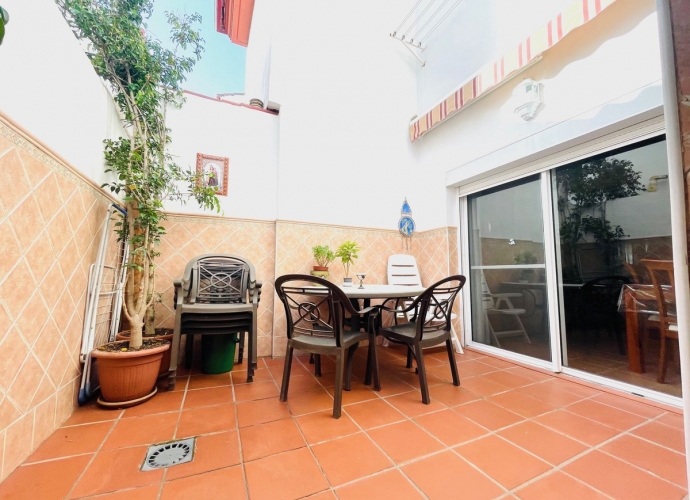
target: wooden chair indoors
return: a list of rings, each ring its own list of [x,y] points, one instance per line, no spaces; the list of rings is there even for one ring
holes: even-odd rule
[[[431,286],[413,301],[405,309],[391,308],[384,306],[377,306],[382,310],[395,314],[411,312],[413,316],[409,322],[381,328],[378,334],[390,341],[406,345],[416,361],[423,403],[430,404],[430,399],[422,349],[445,343],[448,356],[454,386],[460,386],[460,381],[455,360],[455,355],[451,339],[451,320],[453,304],[459,292],[465,284],[466,278],[460,275],[455,275],[441,280]]]
[[[369,359],[367,365],[367,380],[373,372],[375,390],[380,390],[380,385],[376,352],[376,327],[378,310],[375,306],[357,311],[342,291],[337,286],[326,280],[314,276],[294,274],[279,277],[275,283],[276,292],[285,309],[288,340],[280,396],[280,401],[287,401],[293,353],[295,349],[309,354],[335,356],[336,364],[333,418],[341,417],[342,394],[343,386],[349,391],[351,387],[351,373],[354,354],[361,341],[369,340]],[[345,317],[367,318],[369,324],[365,332],[345,330]]]
[[[650,316],[647,321],[654,322],[658,322],[659,327],[660,345],[660,351],[657,381],[664,384],[666,375],[668,358],[667,347],[668,339],[678,341],[678,328],[676,316],[672,316],[669,306],[675,303],[675,287],[673,267],[673,261],[666,261],[642,259],[640,262],[645,265],[647,269],[654,288],[658,309],[658,314]]]
[[[262,284],[256,277],[253,265],[249,261],[239,256],[222,254],[205,254],[190,260],[186,266],[183,277],[174,281],[175,291],[174,303],[176,312],[171,350],[171,359],[169,387],[174,389],[181,334],[187,334],[185,363],[191,367],[193,340],[195,334],[211,335],[216,334],[239,334],[239,348],[238,363],[242,363],[245,333],[249,333],[248,346],[249,350],[247,376],[247,381],[252,382],[257,360],[257,312]]]

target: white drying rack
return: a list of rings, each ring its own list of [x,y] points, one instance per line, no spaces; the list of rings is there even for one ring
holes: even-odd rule
[[[108,251],[109,243],[114,236],[109,223],[115,215],[126,216],[126,210],[115,204],[110,204],[106,213],[96,260],[89,268],[89,274],[80,357],[80,362],[84,365],[78,399],[79,405],[84,405],[99,386],[98,379],[98,370],[94,368],[91,353],[93,349],[114,340],[119,326],[122,304],[123,289],[126,275],[126,265],[129,251],[126,243],[118,242],[116,250]]]

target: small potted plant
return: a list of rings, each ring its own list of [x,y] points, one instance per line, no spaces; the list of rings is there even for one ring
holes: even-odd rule
[[[311,271],[311,275],[327,279],[329,275],[328,267],[333,260],[335,260],[335,255],[328,245],[322,245],[320,246],[314,246],[312,249],[313,257],[317,264],[318,265],[313,266],[313,271]]]
[[[518,254],[514,259],[516,264],[521,264],[526,265],[537,264],[538,260],[536,256],[532,253],[528,251],[523,252]],[[534,280],[535,270],[536,269],[529,268],[525,269],[522,269],[519,282],[523,283],[528,283]]]
[[[349,275],[350,268],[358,257],[359,248],[356,242],[352,241],[346,241],[340,245],[336,251],[335,256],[336,258],[340,258],[345,270],[345,276],[343,282],[343,286],[352,286],[352,279]]]

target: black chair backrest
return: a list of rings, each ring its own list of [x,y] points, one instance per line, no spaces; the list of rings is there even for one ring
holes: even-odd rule
[[[326,338],[334,338],[338,347],[342,345],[342,339],[344,320],[346,315],[358,314],[344,293],[339,287],[324,279],[308,275],[293,274],[282,276],[276,279],[275,286],[276,292],[285,309],[287,325],[287,335],[289,339],[299,335]]]
[[[415,315],[413,319],[416,323],[417,327],[416,335],[419,340],[423,339],[424,335],[438,331],[451,331],[451,318],[454,302],[459,292],[463,287],[466,281],[466,277],[461,275],[455,275],[443,279],[433,284],[415,300],[419,305],[416,309]]]
[[[247,289],[249,281],[254,279],[254,268],[248,261],[239,256],[220,254],[205,254],[191,260],[186,266],[183,281],[183,287],[187,292],[187,303],[212,304],[247,303]]]
[[[623,285],[631,284],[631,278],[624,276],[605,276],[588,281],[583,285],[580,293],[583,301],[586,305],[600,311],[614,312],[618,310],[618,302]]]

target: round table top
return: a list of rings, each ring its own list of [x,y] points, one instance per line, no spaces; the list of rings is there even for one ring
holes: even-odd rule
[[[344,292],[347,297],[355,299],[362,298],[360,299],[389,298],[414,297],[419,295],[427,289],[422,286],[392,285],[365,284],[363,289],[359,289],[359,284],[355,282],[351,287],[345,287],[339,284],[339,288]]]

